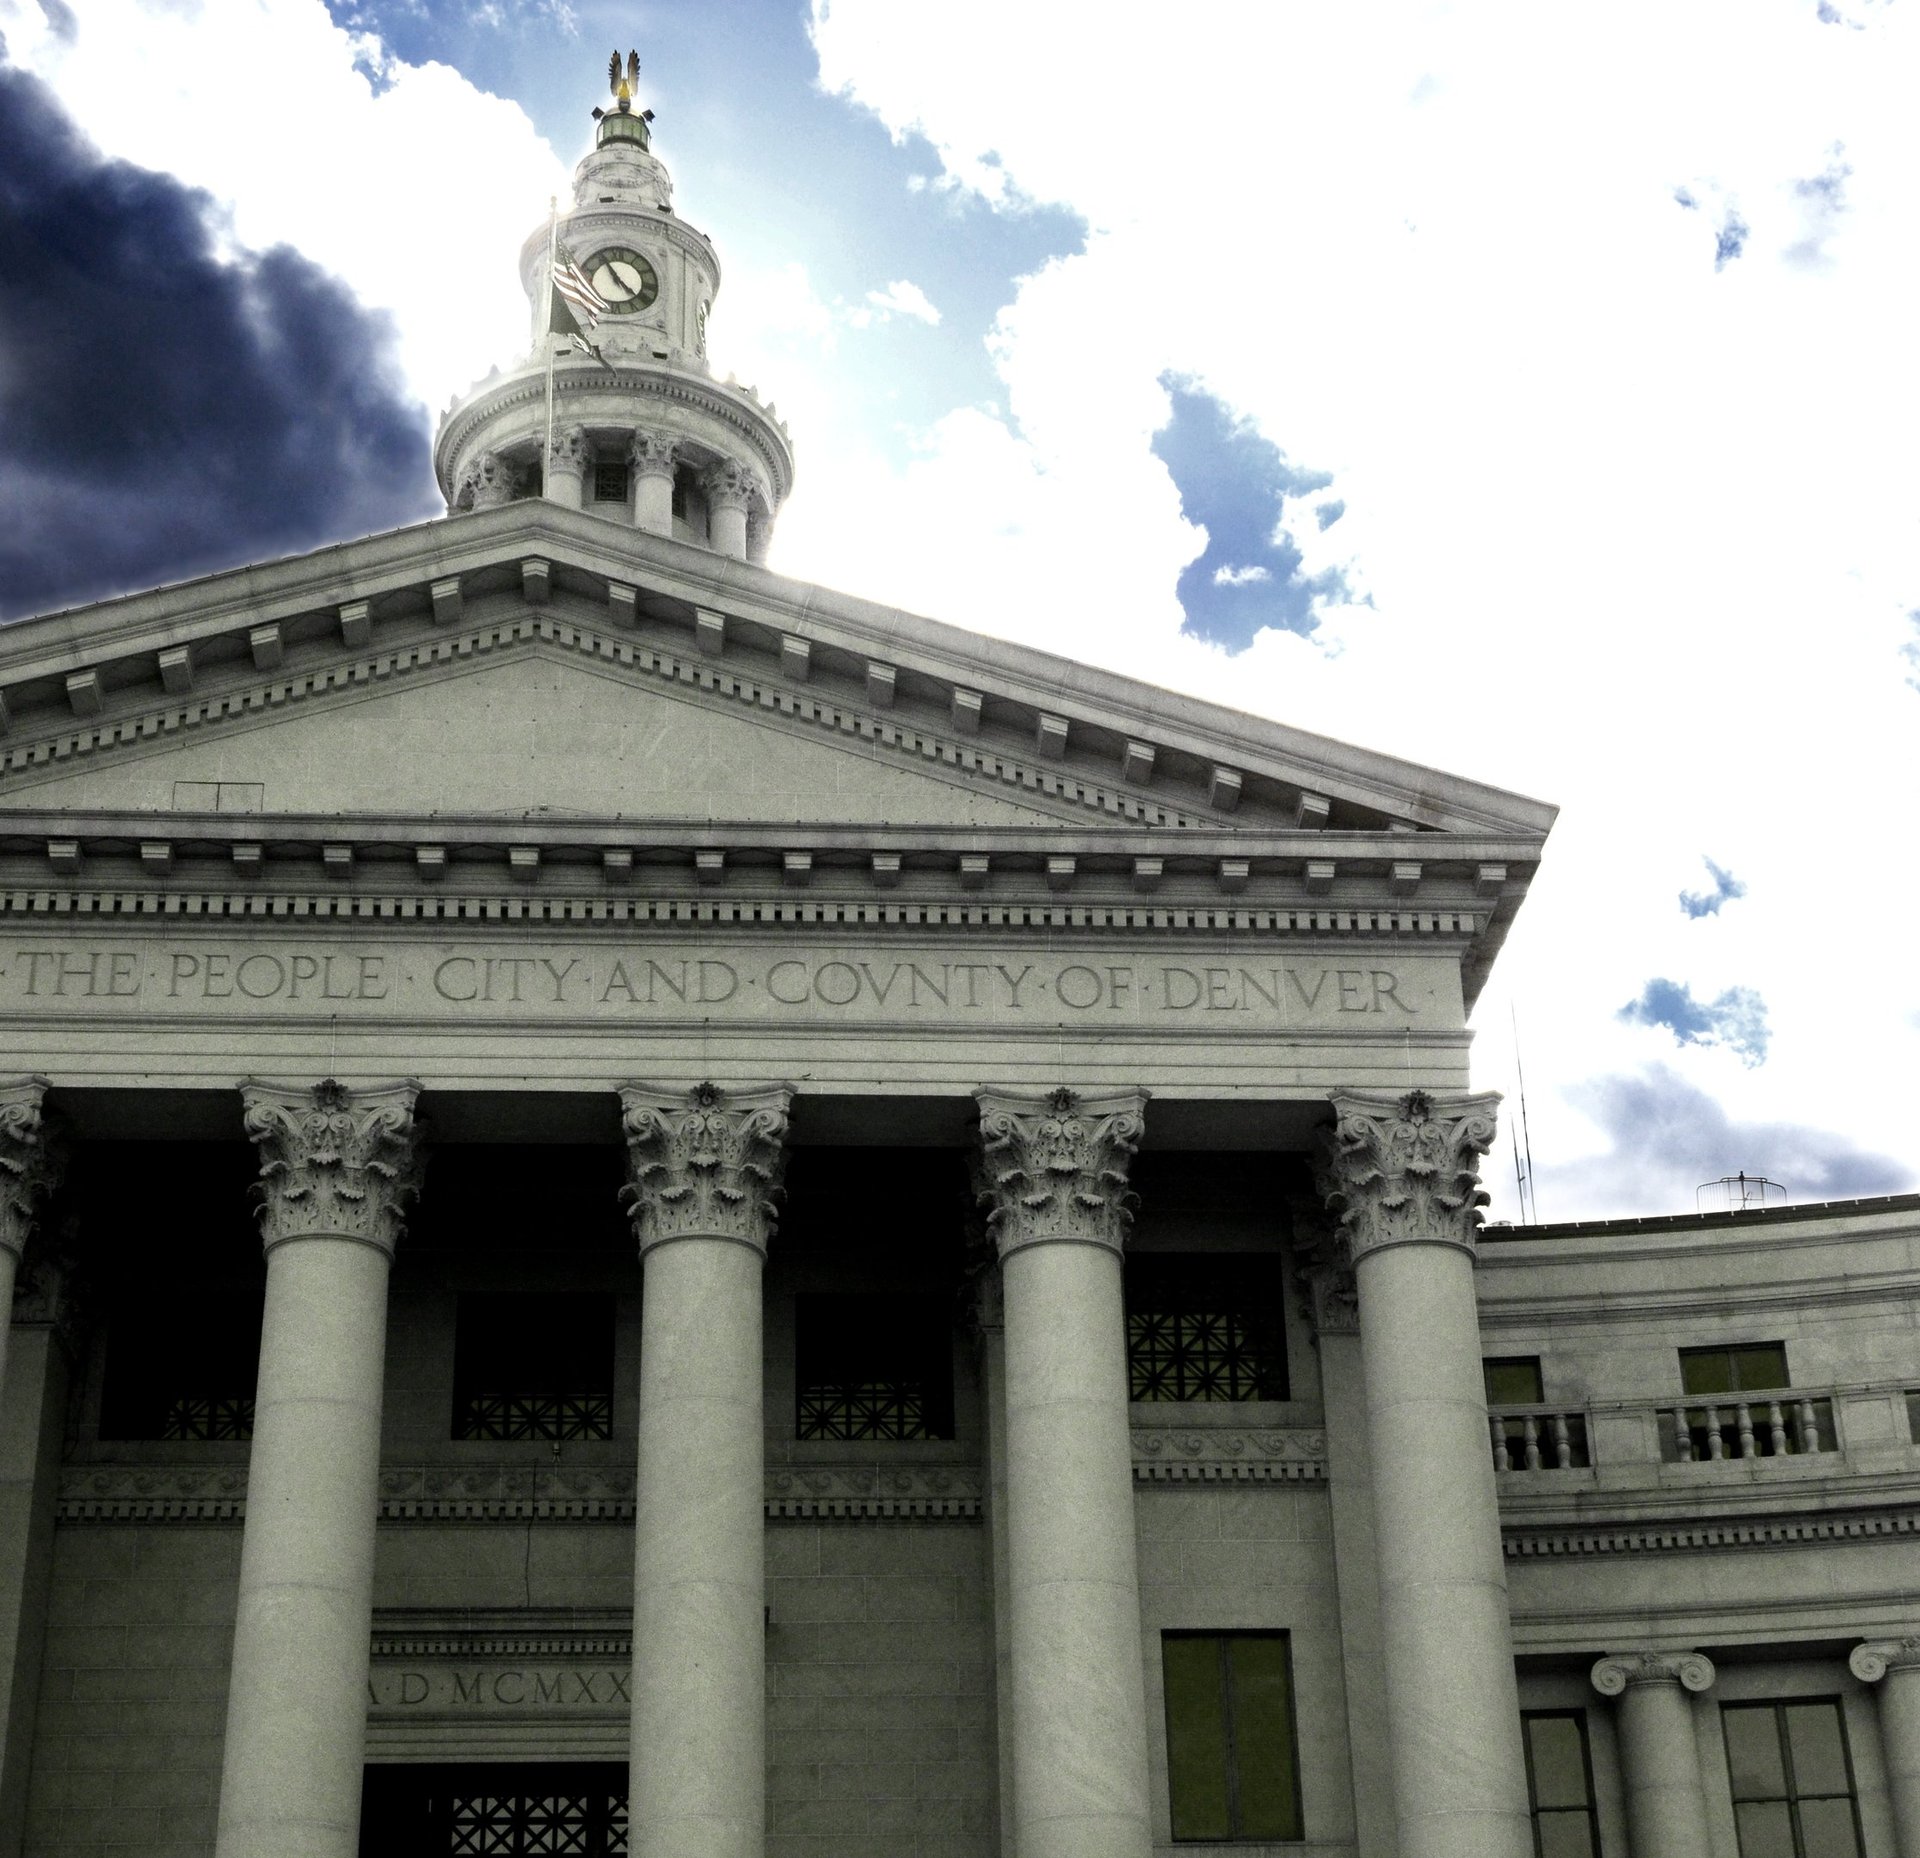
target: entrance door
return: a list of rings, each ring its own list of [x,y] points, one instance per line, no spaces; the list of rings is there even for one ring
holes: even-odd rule
[[[552,1855],[610,1858],[627,1853],[628,1772],[624,1763],[522,1763],[374,1764],[364,1771],[360,1858],[548,1858]]]

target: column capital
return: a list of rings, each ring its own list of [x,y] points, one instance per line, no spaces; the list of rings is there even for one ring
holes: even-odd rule
[[[46,1196],[58,1185],[62,1158],[52,1143],[44,1120],[44,1098],[49,1082],[43,1077],[31,1076],[0,1083],[0,1247],[20,1258]]]
[[[669,435],[645,429],[636,429],[631,436],[629,447],[629,460],[636,475],[641,477],[658,476],[672,479],[678,460],[677,446]]]
[[[1607,1697],[1619,1697],[1631,1686],[1646,1684],[1677,1685],[1694,1694],[1705,1692],[1715,1681],[1717,1673],[1709,1658],[1697,1652],[1668,1653],[1649,1650],[1604,1656],[1594,1664],[1589,1678],[1596,1691]]]
[[[783,1084],[732,1092],[706,1082],[685,1091],[666,1091],[635,1084],[621,1087],[622,1126],[628,1145],[630,1184],[623,1190],[643,1258],[655,1245],[682,1239],[711,1239],[745,1244],[764,1256],[777,1219],[775,1206],[784,1172],[792,1086]]]
[[[1867,1641],[1855,1647],[1849,1655],[1849,1667],[1855,1677],[1864,1683],[1878,1683],[1891,1672],[1920,1669],[1920,1631],[1899,1636]]]
[[[1354,1263],[1383,1246],[1438,1242],[1475,1254],[1477,1231],[1488,1196],[1479,1188],[1478,1158],[1490,1148],[1496,1129],[1497,1094],[1438,1096],[1418,1089],[1404,1094],[1336,1090],[1329,1096],[1338,1121],[1325,1134],[1315,1175],[1326,1204],[1335,1213]]]
[[[1311,1325],[1315,1335],[1358,1335],[1360,1331],[1358,1292],[1347,1238],[1319,1200],[1305,1194],[1287,1195],[1294,1276],[1307,1295]]]
[[[981,1165],[988,1229],[1001,1259],[1027,1245],[1060,1242],[1097,1244],[1120,1254],[1132,1219],[1127,1169],[1142,1135],[1147,1092],[1134,1091],[1087,1098],[1065,1087],[1043,1095],[976,1090],[980,1116]]]
[[[391,1257],[403,1226],[403,1205],[419,1191],[420,1154],[414,1109],[420,1086],[412,1080],[352,1091],[333,1078],[308,1085],[270,1083],[249,1078],[241,1083],[244,1129],[260,1151],[262,1249],[305,1238],[344,1238],[371,1245]]]
[[[513,500],[517,486],[517,473],[508,461],[491,450],[485,450],[471,462],[461,479],[460,490],[470,498],[470,508],[477,510],[501,506]]]
[[[752,472],[745,466],[733,460],[722,460],[708,467],[700,481],[711,506],[747,510],[757,488]]]
[[[548,470],[583,476],[591,459],[591,450],[585,428],[577,423],[554,431],[548,446]]]

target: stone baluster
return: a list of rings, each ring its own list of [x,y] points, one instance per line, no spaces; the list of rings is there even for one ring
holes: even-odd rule
[[[706,1083],[684,1093],[628,1086],[621,1091],[633,1214],[644,1279],[640,1406],[637,1453],[629,1846],[636,1858],[763,1858],[765,1691],[764,1454],[762,1273],[784,1161],[791,1091],[786,1085],[726,1093]]]
[[[44,1120],[45,1078],[35,1076],[0,1083],[0,1318],[0,1389],[4,1391],[8,1340],[15,1283],[26,1242],[37,1221],[46,1197],[58,1183],[59,1166],[56,1151],[50,1146]]]
[[[543,492],[547,499],[569,508],[580,509],[585,501],[585,481],[593,462],[590,447],[584,427],[575,424],[554,432],[549,444]]]
[[[1920,1631],[1893,1638],[1866,1642],[1854,1648],[1848,1661],[1853,1675],[1863,1683],[1877,1686],[1878,1721],[1900,1858],[1920,1858]]]
[[[668,537],[673,533],[673,485],[678,456],[676,445],[667,435],[642,429],[634,432],[630,441],[629,456],[632,481],[632,525],[648,533]]]
[[[1319,1180],[1354,1268],[1359,1299],[1388,1710],[1401,1858],[1531,1858],[1532,1844],[1493,1466],[1488,1441],[1474,1277],[1479,1206],[1477,1162],[1493,1140],[1496,1098],[1342,1092],[1332,1096],[1338,1121],[1326,1144]]]
[[[743,561],[747,555],[748,510],[756,489],[752,473],[746,467],[731,460],[724,460],[709,467],[701,479],[709,510],[709,541],[715,552]]]
[[[1620,1742],[1630,1846],[1633,1858],[1698,1858],[1712,1849],[1689,1696],[1709,1690],[1717,1674],[1708,1658],[1695,1652],[1665,1653],[1652,1650],[1601,1658],[1591,1669],[1591,1683],[1601,1695],[1618,1699]]]
[[[419,1185],[413,1082],[355,1091],[329,1080],[310,1086],[243,1083],[244,1130],[258,1148],[267,1280],[219,1805],[216,1858],[354,1858],[357,1848],[369,1659],[388,1281],[403,1205]]]
[[[1013,1803],[1016,1858],[1146,1858],[1150,1850],[1147,1755],[1121,1261],[1127,1225],[1127,1166],[1143,1128],[1143,1092],[1086,1099],[1064,1089],[1045,1096],[977,1092],[988,1227],[998,1253],[1003,1302],[1009,1645],[1015,1733]]]

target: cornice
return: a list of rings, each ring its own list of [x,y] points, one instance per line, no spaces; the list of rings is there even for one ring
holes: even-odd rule
[[[1576,1558],[1609,1555],[1695,1552],[1703,1550],[1814,1546],[1920,1536],[1920,1510],[1900,1508],[1684,1523],[1617,1524],[1596,1527],[1516,1529],[1503,1525],[1503,1553],[1509,1561]]]
[[[635,1516],[633,1470],[590,1466],[436,1466],[386,1467],[380,1477],[380,1520],[385,1523],[630,1523]],[[764,1514],[774,1520],[978,1520],[983,1514],[984,1474],[977,1465],[770,1465],[764,1477]],[[62,1470],[56,1513],[61,1524],[239,1523],[246,1513],[247,1469],[232,1463],[70,1464]],[[1133,1431],[1134,1480],[1144,1485],[1323,1481],[1326,1476],[1325,1434],[1305,1428],[1165,1428]]]
[[[764,467],[776,510],[792,491],[794,468],[791,440],[765,406],[745,389],[688,372],[669,363],[648,365],[625,362],[616,365],[559,365],[555,371],[555,401],[580,419],[579,404],[605,397],[624,399],[623,412],[631,412],[633,401],[649,399],[687,406],[707,415],[737,434]],[[505,415],[544,407],[546,379],[543,367],[519,370],[483,387],[444,420],[434,444],[435,472],[442,495],[451,503],[457,463],[470,452],[485,426]],[[536,425],[525,436],[539,438]]]
[[[1920,1268],[1896,1272],[1849,1273],[1838,1263],[1830,1277],[1748,1284],[1717,1284],[1710,1292],[1678,1293],[1656,1284],[1641,1288],[1611,1287],[1584,1293],[1527,1297],[1510,1293],[1487,1297],[1484,1277],[1479,1308],[1482,1331],[1532,1330],[1542,1326],[1607,1328],[1650,1324],[1663,1327],[1690,1317],[1736,1313],[1768,1314],[1812,1308],[1837,1309],[1853,1306],[1890,1307],[1897,1299],[1920,1300]],[[1718,1241],[1697,1234],[1690,1254],[1697,1259],[1701,1247],[1711,1245],[1717,1259],[1724,1255]],[[1859,1242],[1858,1235],[1836,1235],[1835,1243]]]

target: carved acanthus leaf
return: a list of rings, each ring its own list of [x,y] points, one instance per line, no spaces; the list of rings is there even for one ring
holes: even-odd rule
[[[460,488],[465,501],[475,510],[501,506],[513,500],[516,492],[518,474],[509,462],[491,450],[485,450],[473,461],[463,476]]]
[[[637,476],[644,477],[660,476],[672,478],[678,461],[678,447],[668,434],[642,429],[632,433],[628,457]]]
[[[47,1079],[35,1076],[0,1083],[0,1248],[21,1256],[48,1194],[57,1186],[61,1170],[61,1155],[50,1137],[43,1114]]]
[[[418,1192],[421,1157],[413,1113],[420,1085],[411,1081],[356,1091],[330,1079],[308,1086],[270,1084],[251,1079],[242,1085],[244,1130],[261,1152],[259,1191],[264,1248],[301,1238],[340,1237],[372,1244],[391,1256],[403,1226],[403,1206]]]
[[[731,460],[724,460],[710,466],[702,476],[702,486],[710,505],[717,508],[733,508],[745,510],[754,498],[758,488],[752,473],[746,466]]]
[[[643,1256],[654,1245],[678,1239],[707,1238],[746,1243],[763,1254],[776,1224],[776,1203],[784,1171],[791,1087],[782,1085],[729,1093],[708,1082],[686,1092],[665,1092],[634,1085],[621,1089],[623,1129],[628,1143],[630,1184],[623,1190]]]
[[[1360,1325],[1358,1294],[1351,1255],[1344,1230],[1331,1219],[1321,1203],[1303,1194],[1288,1197],[1294,1277],[1305,1292],[1314,1334],[1358,1334]]]
[[[584,427],[576,424],[555,431],[549,443],[549,469],[572,474],[583,474],[591,458],[591,447]]]
[[[1132,1219],[1127,1170],[1144,1128],[1144,1091],[1087,1099],[1066,1088],[1042,1097],[979,1091],[981,1163],[988,1226],[1001,1258],[1026,1245],[1051,1242],[1095,1243],[1121,1252]]]
[[[1478,1159],[1493,1143],[1498,1095],[1436,1097],[1418,1089],[1399,1097],[1380,1093],[1338,1092],[1331,1098],[1338,1122],[1325,1137],[1316,1175],[1328,1208],[1334,1212],[1355,1263],[1382,1246],[1404,1243],[1445,1243],[1473,1252],[1486,1195],[1479,1187]]]

